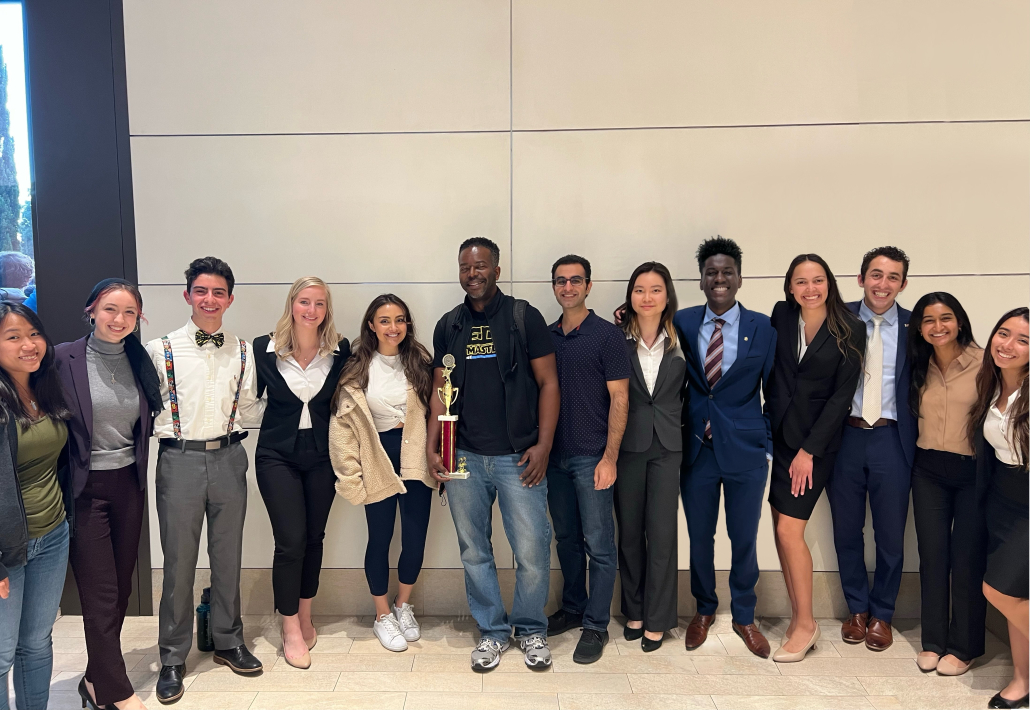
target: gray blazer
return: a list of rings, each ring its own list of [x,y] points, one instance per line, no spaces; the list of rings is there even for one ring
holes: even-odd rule
[[[650,447],[656,432],[662,446],[669,451],[682,451],[683,446],[681,430],[686,361],[679,343],[672,351],[665,352],[659,368],[653,395],[648,392],[637,354],[637,342],[628,338],[626,344],[632,366],[632,374],[629,380],[629,415],[620,450],[628,452],[646,452]]]

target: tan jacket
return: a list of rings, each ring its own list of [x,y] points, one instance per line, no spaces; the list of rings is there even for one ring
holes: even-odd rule
[[[402,480],[416,480],[436,489],[438,484],[429,473],[426,457],[426,411],[414,390],[409,386],[407,392],[407,414],[403,429],[403,441],[401,449],[401,476],[397,475],[389,458],[379,439],[364,393],[359,387],[345,386],[341,393],[337,414],[329,419],[329,448],[332,464],[337,477],[336,492],[354,505],[375,503],[407,490]]]

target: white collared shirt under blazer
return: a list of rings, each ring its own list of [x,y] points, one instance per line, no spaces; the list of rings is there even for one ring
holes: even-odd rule
[[[403,480],[417,480],[432,488],[438,485],[429,473],[426,457],[427,418],[425,409],[411,385],[407,389],[406,416],[402,432],[401,471],[397,474],[381,442],[363,390],[355,386],[346,386],[342,388],[336,414],[329,419],[329,448],[332,464],[337,477],[336,492],[354,505],[360,505],[378,502],[398,493],[407,493]]]
[[[309,407],[309,401],[321,391],[332,369],[333,363],[333,354],[324,355],[319,352],[309,364],[307,368],[302,368],[292,354],[276,358],[277,369],[292,392],[302,403],[302,409],[298,429],[303,430],[312,428],[312,423]],[[270,338],[266,353],[274,353],[276,348],[274,339]],[[263,399],[267,401],[267,394]]]
[[[186,440],[212,440],[226,435],[241,371],[240,340],[223,329],[224,343],[220,349],[212,341],[197,347],[195,337],[198,327],[190,320],[185,326],[168,334],[172,352],[182,438]],[[233,432],[260,426],[265,404],[257,395],[254,354],[248,342],[247,358]],[[164,408],[154,421],[154,433],[159,438],[175,438],[170,407],[164,348],[162,340],[158,338],[147,342],[146,349],[158,373]]]

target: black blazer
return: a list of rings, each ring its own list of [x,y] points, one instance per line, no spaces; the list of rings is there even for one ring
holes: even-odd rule
[[[629,379],[629,410],[627,423],[621,446],[621,451],[634,452],[645,452],[649,449],[656,433],[663,447],[670,451],[682,451],[683,445],[682,422],[684,386],[686,370],[685,357],[679,344],[672,350],[664,353],[657,376],[653,394],[648,392],[638,357],[636,340],[626,339],[626,345],[632,367],[632,375]]]
[[[87,336],[74,341],[60,344],[55,347],[56,358],[55,362],[62,384],[66,402],[73,415],[67,422],[68,432],[67,455],[74,496],[78,497],[82,492],[88,479],[93,431],[93,409],[90,391],[86,359]],[[145,389],[134,370],[134,378],[139,395],[140,418],[133,432],[138,483],[142,491],[146,488],[150,437],[153,432],[154,416],[149,405]],[[154,369],[150,359],[142,359],[139,366]]]
[[[259,446],[267,447],[287,456],[293,453],[304,403],[294,394],[277,368],[275,352],[267,352],[270,336],[264,335],[253,339],[253,354],[256,367],[258,398],[267,391],[267,404],[262,421],[258,442]],[[350,354],[348,339],[342,339],[333,353],[333,361],[330,372],[322,388],[308,403],[317,450],[321,452],[328,452],[328,437],[331,402],[343,367]]]
[[[846,356],[840,350],[825,321],[807,348],[804,358],[799,362],[799,307],[782,300],[773,309],[771,324],[777,332],[776,354],[765,408],[770,415],[773,434],[792,449],[803,449],[814,456],[822,456],[839,450],[844,422],[848,416],[861,373],[861,357],[849,348]],[[850,343],[858,353],[865,353],[866,327],[856,316],[846,312],[851,321],[852,333]]]

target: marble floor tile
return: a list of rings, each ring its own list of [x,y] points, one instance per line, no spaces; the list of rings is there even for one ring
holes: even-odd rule
[[[511,710],[515,708],[530,708],[534,710],[559,710],[558,694],[550,693],[524,692],[512,693],[457,693],[409,692],[403,710]]]
[[[831,703],[825,695],[805,696],[733,696],[713,695],[712,699],[719,710],[822,710],[831,707],[835,710],[852,710],[869,709],[873,707],[865,696],[833,696]]]
[[[678,710],[711,709],[716,708],[710,695],[635,694],[589,694],[560,692],[558,696],[561,710]]]
[[[1007,685],[1009,677],[983,676],[971,676],[967,674],[962,676],[948,677],[933,675],[923,675],[919,677],[858,677],[867,695],[899,695],[930,696],[935,695],[946,696],[967,694],[991,696]]]
[[[780,674],[787,676],[793,675],[816,676],[871,676],[880,677],[903,676],[923,676],[922,672],[912,659],[883,657],[839,658],[840,659],[811,657],[797,663],[788,663],[778,664]]]
[[[660,648],[646,655],[670,655],[699,656],[724,656],[728,655],[726,650],[717,634],[710,634],[704,644],[695,650],[687,651],[682,638],[667,636]],[[640,641],[627,641],[620,636],[616,641],[620,655],[644,655]]]
[[[353,692],[371,692],[387,689],[400,692],[480,692],[483,688],[483,676],[470,671],[460,673],[398,672],[394,673],[372,672],[349,672],[340,674],[335,690]],[[300,677],[304,674],[287,674],[293,677]]]
[[[880,696],[872,695],[867,697],[871,705],[878,710],[983,710],[987,705],[987,697],[974,695],[922,695]]]
[[[483,678],[483,691],[487,693],[502,692],[518,693],[523,692],[543,692],[598,693],[617,694],[633,692],[626,674],[595,674],[549,673],[544,672],[530,676],[519,674],[502,674],[488,673]]]
[[[416,672],[423,672],[462,673],[471,672],[469,653],[455,654],[429,653],[422,653],[413,655],[414,661],[412,670]],[[548,671],[534,671],[526,666],[522,654],[516,649],[511,649],[502,655],[502,661],[490,673],[527,673],[550,672]]]
[[[578,664],[574,662],[571,655],[553,656],[552,668],[555,673],[659,673],[696,674],[695,665],[690,658],[680,656],[658,656],[641,654],[637,655],[619,655],[609,652],[596,662],[591,664]],[[719,660],[718,656],[705,658]]]
[[[188,691],[173,705],[178,710],[212,710],[216,708],[220,710],[245,710],[250,709],[257,695],[257,692],[206,692]],[[142,693],[139,698],[150,708],[157,708],[162,707],[154,693]]]
[[[340,676],[340,672],[322,672],[310,670],[304,673],[280,673],[270,672],[249,676],[242,676],[231,672],[223,673],[209,671],[196,675],[188,689],[213,692],[286,691],[294,692],[309,691],[329,692],[334,689]]]
[[[696,657],[691,660],[698,674],[709,675],[749,675],[753,676],[780,675],[779,665],[768,659],[761,659],[750,654],[746,657],[736,656],[728,656],[722,657],[718,656]]]
[[[749,696],[754,695],[866,695],[866,690],[857,678],[850,677],[795,676],[789,677],[768,675],[757,677],[734,675],[661,675],[628,674],[634,693],[733,695]]]
[[[85,653],[86,649],[85,637],[74,637],[52,636],[52,643],[54,654],[61,653]]]
[[[412,664],[416,656],[411,654],[378,654],[323,653],[319,654],[311,654],[311,664],[310,669],[299,669],[289,665],[284,657],[280,656],[271,668],[271,672],[288,672],[295,673],[309,670],[323,672],[407,672],[412,670]]]

